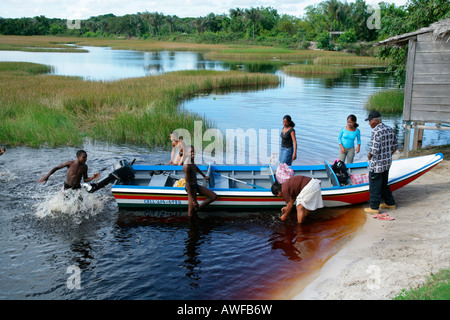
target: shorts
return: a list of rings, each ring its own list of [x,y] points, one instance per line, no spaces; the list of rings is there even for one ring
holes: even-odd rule
[[[201,186],[197,183],[193,184],[191,184],[189,185],[191,190],[194,191],[195,194],[198,194],[198,191],[200,187]],[[187,190],[188,185],[186,183],[185,190],[188,194],[189,193],[188,188]]]
[[[81,189],[81,185],[79,185],[71,186],[66,183],[64,183],[64,190],[73,189],[73,190],[80,189]]]
[[[308,210],[313,211],[319,208],[324,207],[321,192],[321,184],[319,180],[313,178],[300,192],[296,199],[296,205],[300,204]]]

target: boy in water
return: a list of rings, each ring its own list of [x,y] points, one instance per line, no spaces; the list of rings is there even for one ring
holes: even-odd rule
[[[187,153],[186,158],[183,165],[183,171],[185,175],[186,186],[185,188],[187,192],[188,196],[188,214],[190,218],[196,216],[196,212],[216,200],[217,194],[205,187],[198,184],[197,179],[197,172],[203,176],[205,180],[205,186],[209,179],[197,166],[194,162],[195,154],[194,147],[190,145],[187,149]],[[197,201],[197,194],[201,195],[206,196],[206,199],[199,205]]]
[[[79,150],[76,154],[77,160],[68,161],[54,168],[45,176],[38,183],[46,182],[51,175],[57,171],[63,168],[68,168],[67,173],[66,180],[64,184],[64,189],[81,189],[81,179],[83,178],[84,182],[89,182],[96,178],[97,178],[101,175],[99,173],[95,173],[92,177],[88,177],[87,172],[88,172],[88,168],[86,164],[87,158],[87,153],[83,150]]]

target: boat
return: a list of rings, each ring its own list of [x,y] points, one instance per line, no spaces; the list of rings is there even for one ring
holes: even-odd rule
[[[269,165],[198,165],[199,169],[210,177],[208,187],[218,195],[218,199],[204,209],[213,210],[238,210],[243,211],[279,209],[286,205],[282,198],[274,196],[270,189],[276,178],[277,167]],[[188,198],[184,187],[178,185],[184,177],[182,166],[164,165],[135,165],[131,166],[127,162],[123,161],[128,168],[127,180],[114,175],[115,181],[111,189],[119,209],[137,210],[136,209],[169,211],[176,210],[187,210],[188,204]],[[369,183],[365,182],[357,184],[351,183],[344,185],[340,184],[334,171],[329,163],[325,161],[322,165],[290,166],[295,175],[302,175],[320,179],[324,207],[337,207],[357,204],[369,201]],[[389,174],[389,185],[392,191],[399,189],[421,176],[443,160],[442,152],[432,155],[393,160]],[[350,176],[368,177],[368,162],[346,164]],[[198,175],[199,184],[204,180],[202,176]],[[198,202],[204,200],[203,196],[198,196]]]

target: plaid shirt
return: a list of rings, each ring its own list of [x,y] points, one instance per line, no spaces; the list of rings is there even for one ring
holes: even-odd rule
[[[369,162],[369,171],[376,173],[381,173],[385,171],[389,170],[392,162],[392,155],[397,148],[397,137],[393,129],[383,123],[380,123],[373,129],[371,137],[371,143],[369,152],[373,156]]]

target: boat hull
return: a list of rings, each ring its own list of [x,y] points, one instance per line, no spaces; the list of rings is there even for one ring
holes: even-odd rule
[[[188,197],[184,188],[171,187],[144,186],[131,184],[125,185],[115,184],[112,188],[112,192],[120,209],[178,211],[187,210],[188,204]],[[262,188],[247,187],[242,188],[210,188],[218,195],[218,199],[205,208],[209,210],[244,211],[281,209],[285,204],[283,199],[272,195],[270,187]],[[389,177],[389,184],[392,191],[399,189],[421,176],[443,160],[442,153],[433,155],[414,158],[395,160],[391,167]],[[369,201],[369,183],[360,184],[358,185],[322,187],[322,196],[325,207],[337,207],[357,204]],[[305,172],[311,172],[313,177],[316,171],[326,170],[320,166],[307,167],[303,166],[293,166],[294,173],[306,175]],[[134,166],[136,172],[144,172],[148,170],[163,169],[168,166]],[[367,169],[367,162],[348,165],[349,169],[360,170]],[[248,169],[264,171],[265,166],[253,167],[234,167],[234,169],[244,171]],[[227,166],[213,166],[212,169],[217,171],[224,170]],[[204,197],[198,195],[198,202],[204,201]]]

